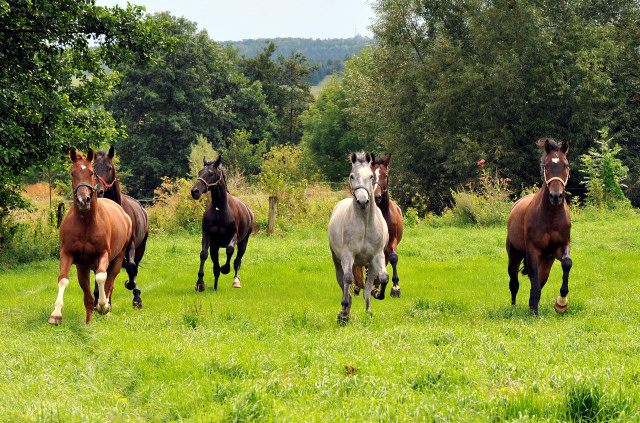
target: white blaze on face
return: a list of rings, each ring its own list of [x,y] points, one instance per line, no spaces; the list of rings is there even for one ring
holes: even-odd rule
[[[81,167],[84,171],[86,168],[86,166],[85,165],[81,165]]]
[[[63,297],[65,289],[70,281],[66,278],[63,278],[58,281],[59,289],[58,296],[55,305],[54,311],[52,312],[52,316],[58,317],[62,317],[61,310],[62,306],[63,308]]]
[[[557,163],[559,162],[559,158],[557,157],[555,157],[551,159],[553,163]]]

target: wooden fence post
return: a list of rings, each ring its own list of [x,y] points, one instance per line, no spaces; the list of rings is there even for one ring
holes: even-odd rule
[[[275,228],[275,223],[277,212],[278,200],[278,196],[269,196],[269,205],[268,222],[268,226],[267,233],[272,234]]]

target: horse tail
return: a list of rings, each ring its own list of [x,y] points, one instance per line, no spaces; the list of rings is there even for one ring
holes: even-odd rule
[[[365,287],[365,266],[357,266],[353,265],[352,268],[352,272],[354,277],[353,282],[350,289],[351,289],[352,293],[356,294]]]
[[[525,276],[529,275],[528,274],[527,262],[526,257],[523,261],[523,264],[521,269],[520,270],[521,274]]]

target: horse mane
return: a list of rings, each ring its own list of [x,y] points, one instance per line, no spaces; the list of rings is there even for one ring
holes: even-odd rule
[[[96,154],[94,155],[104,157],[108,154],[105,151],[101,150],[94,153]]]

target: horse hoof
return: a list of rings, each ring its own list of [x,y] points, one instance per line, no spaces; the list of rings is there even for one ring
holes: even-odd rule
[[[141,300],[139,301],[134,300],[132,304],[133,308],[137,310],[142,309],[143,305]]]
[[[345,326],[348,323],[349,319],[349,315],[344,315],[341,313],[339,313],[337,317],[337,324],[341,326]]]
[[[568,303],[567,299],[559,296],[556,301],[554,307],[555,311],[559,314],[563,314],[567,311],[568,307]]]
[[[400,298],[401,294],[401,289],[398,287],[400,286],[395,286],[391,288],[390,296],[394,298]]]
[[[196,291],[201,292],[205,291],[205,284],[203,283],[196,283],[195,289]]]
[[[371,293],[373,298],[378,300],[382,300],[385,298],[384,294],[382,294],[381,290],[376,288],[377,289],[372,290],[372,292]]]
[[[99,313],[99,314],[103,315],[108,314],[111,310],[111,305],[107,303],[108,304],[102,305],[98,304],[98,306],[93,309]]]
[[[221,273],[224,274],[228,274],[230,271],[230,265],[223,265],[220,269]]]
[[[61,324],[62,320],[62,316],[55,316],[51,315],[48,321],[49,324],[53,325],[57,325]]]
[[[241,288],[241,284],[239,278],[234,278],[234,280],[232,286],[234,288]]]
[[[124,283],[126,289],[131,290],[133,290],[134,289],[136,285],[135,283],[128,280]]]

